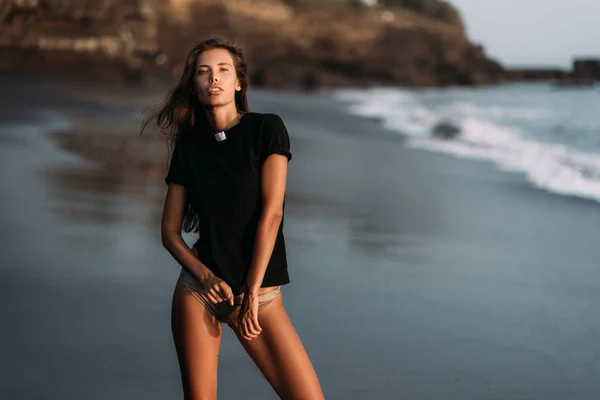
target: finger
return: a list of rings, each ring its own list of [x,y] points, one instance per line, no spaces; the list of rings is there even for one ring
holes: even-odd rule
[[[242,320],[241,319],[238,323],[239,332],[240,336],[246,340],[250,340],[250,339],[246,331],[244,324]]]
[[[229,302],[232,307],[234,306],[234,296],[232,291],[230,287],[224,287],[224,291],[225,297]]]
[[[215,305],[216,303],[220,303],[222,301],[221,297],[217,291],[213,288],[212,287],[209,291],[209,293],[214,299],[213,303],[214,301]]]
[[[232,307],[234,304],[233,298],[234,298],[231,288],[227,285],[223,283],[220,287],[220,292],[221,296],[223,299],[223,301],[228,301]]]
[[[221,289],[219,285],[217,285],[212,288],[214,292],[214,297],[220,302],[224,301],[223,300],[223,297],[221,291]]]
[[[253,336],[254,337],[256,337],[260,334],[260,330],[257,330],[255,325],[254,324],[253,318],[249,317],[247,320],[247,327],[249,334]]]
[[[251,324],[258,336],[262,331],[262,329],[260,325],[257,317],[256,317],[251,320]]]
[[[240,322],[240,326],[242,335],[246,338],[248,338],[249,337],[249,333],[247,327],[246,321],[243,318]]]
[[[248,340],[252,340],[250,339],[254,338],[258,336],[252,332],[251,331],[248,321],[244,319],[243,323],[243,327],[244,337]]]
[[[250,318],[252,319],[249,319],[248,324],[250,331],[252,334],[258,336],[261,332],[260,325],[259,327],[258,321],[255,321],[254,318]]]
[[[216,298],[212,296],[210,292],[206,292],[206,295],[211,302],[215,304],[219,303],[218,302]]]

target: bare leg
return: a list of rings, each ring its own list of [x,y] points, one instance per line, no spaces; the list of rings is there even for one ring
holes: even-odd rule
[[[240,336],[235,323],[237,316],[237,312],[228,319],[228,324],[235,332],[240,342],[257,365],[263,374],[276,391],[280,398],[287,400],[295,399],[302,400],[319,400],[324,399],[321,387],[313,367],[302,343],[283,306],[282,295],[280,295],[270,304],[259,312],[259,321],[262,331],[258,337],[248,341]]]
[[[222,326],[199,301],[189,294],[181,284],[177,283],[173,296],[171,322],[172,331],[180,367],[185,400],[217,400],[217,380],[218,362],[222,333]]]

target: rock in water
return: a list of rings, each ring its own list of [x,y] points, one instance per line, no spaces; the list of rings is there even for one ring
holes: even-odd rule
[[[446,140],[453,139],[457,137],[461,133],[461,129],[456,125],[450,122],[445,121],[437,124],[433,127],[432,132],[432,136],[438,138]]]

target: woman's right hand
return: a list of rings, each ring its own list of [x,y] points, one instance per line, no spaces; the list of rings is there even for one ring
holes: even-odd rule
[[[207,277],[201,281],[207,293],[207,297],[215,304],[226,301],[230,301],[229,302],[232,307],[234,304],[234,298],[232,290],[230,286],[225,282],[221,279],[213,275],[214,276]]]
[[[207,293],[207,297],[215,304],[225,301],[229,301],[231,306],[235,305],[234,304],[234,298],[232,290],[230,286],[225,282],[221,279],[212,274],[206,276],[201,278],[200,281]],[[198,258],[198,253],[195,247],[192,247],[192,251],[195,257]]]

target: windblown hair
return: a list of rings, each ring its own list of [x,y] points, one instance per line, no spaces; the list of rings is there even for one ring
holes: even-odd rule
[[[186,58],[182,74],[179,81],[175,87],[171,89],[163,103],[145,115],[142,120],[141,134],[150,123],[155,122],[160,133],[168,136],[171,157],[176,144],[192,135],[200,135],[216,133],[215,125],[210,116],[209,110],[199,101],[195,93],[194,78],[196,71],[196,61],[199,55],[205,51],[213,49],[223,49],[228,50],[232,57],[236,74],[242,90],[235,92],[235,102],[237,110],[241,115],[250,111],[247,99],[247,95],[249,84],[247,65],[242,49],[234,43],[224,38],[211,38],[198,43],[191,49]],[[184,211],[183,228],[185,232],[199,231],[199,216],[190,195],[188,194]]]

